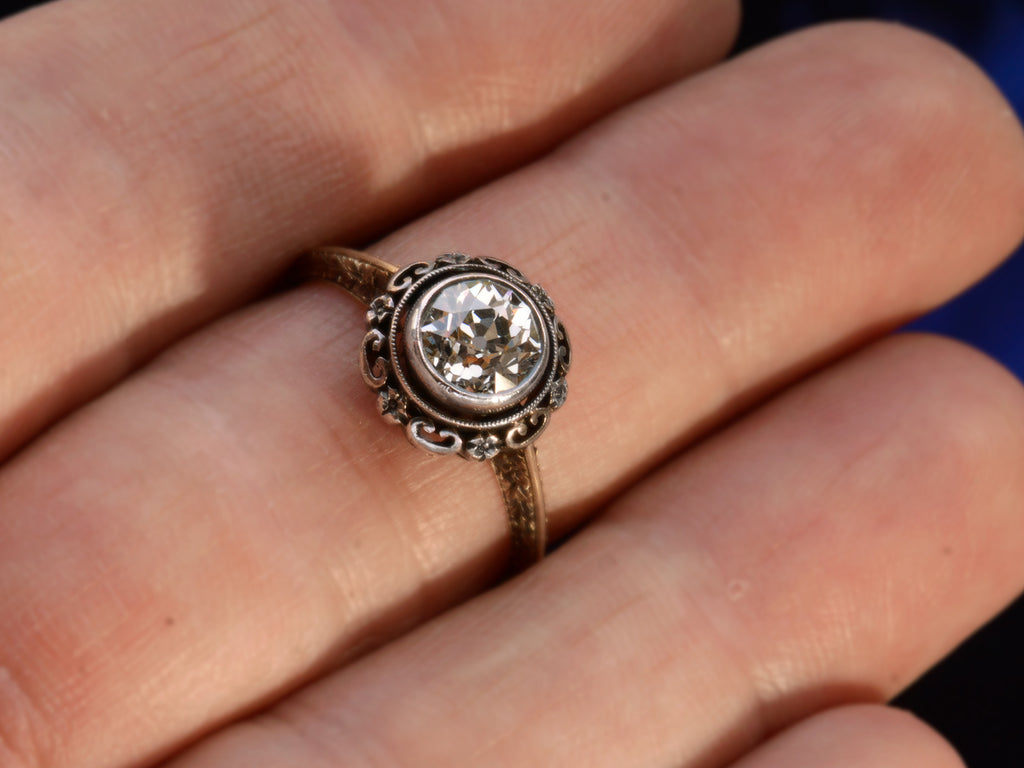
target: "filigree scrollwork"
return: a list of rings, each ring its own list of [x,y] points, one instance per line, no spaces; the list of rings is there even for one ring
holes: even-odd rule
[[[399,269],[392,277],[388,285],[388,291],[393,294],[401,292],[407,289],[421,277],[429,272],[433,269],[433,264],[425,262],[417,262]]]
[[[505,440],[507,447],[514,449],[524,448],[536,439],[546,426],[550,416],[550,411],[546,409],[539,409],[530,413],[522,420],[508,430]]]
[[[371,328],[364,337],[361,359],[361,371],[364,379],[371,388],[378,389],[385,385],[391,370],[390,362],[385,351],[387,338],[378,328]]]
[[[423,418],[414,418],[408,424],[406,430],[409,440],[414,444],[434,453],[443,454],[450,454],[457,453],[462,449],[463,441],[460,435],[452,430],[439,428],[433,423]]]
[[[568,339],[567,333],[562,323],[559,320],[556,324],[556,354],[558,362],[558,372],[559,376],[563,377],[567,374],[571,364],[571,350]]]

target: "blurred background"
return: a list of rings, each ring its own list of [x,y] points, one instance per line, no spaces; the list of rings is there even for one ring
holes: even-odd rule
[[[951,740],[971,768],[1024,768],[1024,600],[1019,600],[897,699],[895,704],[912,710]],[[839,19],[874,18],[893,20],[931,32],[953,44],[977,62],[1002,89],[1020,115],[1024,115],[1024,0],[757,0],[743,3],[745,16],[737,52],[803,26]],[[1024,251],[1020,251],[989,277],[962,296],[914,323],[912,327],[957,337],[986,351],[1024,379]],[[0,0],[0,17],[39,3],[28,0]]]

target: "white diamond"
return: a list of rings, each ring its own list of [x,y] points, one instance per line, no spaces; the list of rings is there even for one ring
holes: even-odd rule
[[[541,360],[543,352],[541,322],[528,302],[510,286],[484,277],[473,277],[446,285],[433,296],[422,312],[419,325],[419,343],[425,359],[441,379],[462,392],[480,394],[499,394],[513,389],[527,378]]]

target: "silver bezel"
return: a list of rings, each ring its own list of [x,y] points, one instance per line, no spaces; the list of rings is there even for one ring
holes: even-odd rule
[[[438,402],[468,414],[491,414],[502,410],[527,398],[543,376],[551,353],[550,334],[545,317],[529,293],[511,282],[492,273],[467,271],[455,274],[441,280],[419,295],[410,308],[401,332],[406,358],[410,369],[416,378]],[[487,279],[510,290],[528,306],[540,331],[540,357],[524,380],[509,390],[497,394],[474,393],[463,391],[443,379],[428,359],[423,346],[421,332],[423,312],[444,289],[451,285],[478,278]]]

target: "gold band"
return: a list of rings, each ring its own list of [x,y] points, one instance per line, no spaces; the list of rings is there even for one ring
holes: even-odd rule
[[[537,463],[536,448],[530,445],[522,448],[504,450],[491,457],[491,462],[505,506],[509,525],[511,546],[510,569],[514,574],[541,560],[546,550],[546,515]],[[319,247],[302,255],[295,264],[292,275],[296,281],[314,279],[327,281],[340,287],[364,304],[368,304],[386,291],[388,282],[399,268],[360,251],[339,247]]]
[[[490,460],[505,504],[510,530],[512,550],[510,560],[510,569],[514,572],[519,572],[543,558],[546,546],[546,514],[537,462],[536,446],[531,445],[524,448],[499,452]]]
[[[397,267],[360,251],[339,247],[319,247],[300,256],[294,267],[296,280],[320,279],[338,285],[361,302],[367,305],[377,296],[385,292],[388,280],[397,271]]]

